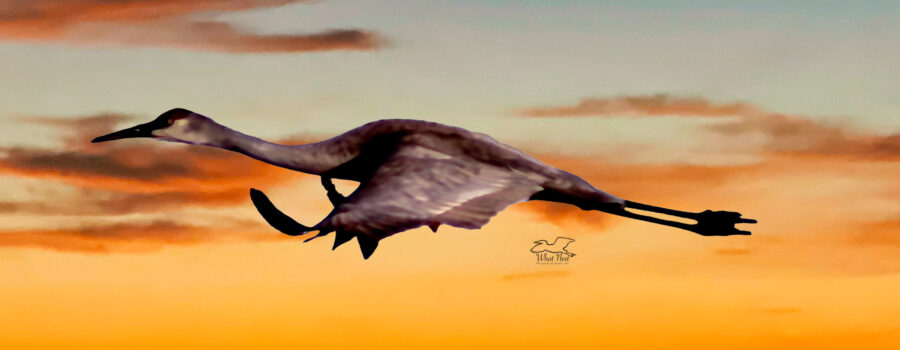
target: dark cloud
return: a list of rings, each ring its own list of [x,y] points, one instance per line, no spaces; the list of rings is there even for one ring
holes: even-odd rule
[[[760,136],[765,137],[764,150],[781,155],[805,157],[815,156],[822,157],[840,157],[854,160],[875,161],[900,161],[900,134],[879,134],[859,129],[852,126],[831,121],[819,120],[803,116],[765,113],[745,115],[736,120],[706,126],[706,129],[717,134],[734,138]]]
[[[0,147],[0,174],[25,178],[36,178],[70,185],[63,190],[36,188],[26,194],[27,198],[8,198],[0,202],[0,214],[12,215],[19,214],[75,216],[114,216],[126,214],[143,214],[166,211],[176,214],[185,208],[198,207],[249,206],[249,187],[265,188],[303,177],[295,172],[263,163],[231,152],[210,148],[169,145],[156,141],[135,139],[130,142],[90,144],[92,138],[119,128],[118,123],[132,119],[115,113],[75,118],[23,117],[17,121],[53,127],[61,132],[61,146],[44,148],[26,147]],[[233,220],[215,220],[213,226],[201,226],[170,220],[135,223],[91,223],[80,217],[71,219],[72,227],[24,230],[0,229],[0,247],[26,247],[92,253],[153,251],[169,245],[185,245],[233,240],[245,241],[283,240],[283,235],[265,225],[264,221],[240,222]],[[295,136],[278,142],[290,144],[311,142]]]
[[[277,241],[286,237],[263,227],[236,223],[219,225],[214,227],[192,225],[171,221],[164,220],[141,223],[114,223],[84,224],[69,228],[10,230],[0,231],[0,247],[45,249],[59,251],[88,253],[145,252],[158,250],[170,245],[190,245],[213,242],[240,241]]]
[[[794,156],[816,156],[843,157],[858,160],[893,161],[900,160],[900,133],[882,134],[827,120],[800,115],[792,115],[769,112],[758,107],[743,103],[717,103],[701,97],[679,97],[663,94],[646,96],[624,96],[604,98],[587,98],[572,106],[531,107],[517,112],[520,116],[549,118],[554,117],[645,117],[674,116],[690,118],[713,118],[722,120],[703,126],[708,132],[733,139],[741,137],[748,139],[762,138],[762,149],[768,152]]]
[[[66,215],[72,216],[81,215],[118,215],[138,213],[148,213],[181,209],[185,207],[216,207],[235,206],[244,204],[250,205],[248,190],[244,187],[210,192],[175,191],[152,193],[125,193],[113,191],[84,189],[73,195],[59,194],[51,196],[43,196],[35,200],[25,200],[0,202],[0,214],[13,214]]]
[[[21,121],[56,127],[63,132],[63,147],[51,148],[17,147],[0,148],[0,174],[29,178],[37,178],[69,184],[78,190],[74,193],[46,193],[35,199],[14,199],[0,203],[0,212],[39,213],[57,215],[110,215],[160,211],[188,206],[226,206],[247,203],[249,187],[265,187],[302,177],[295,172],[266,164],[231,152],[209,148],[166,145],[157,141],[141,140],[119,143],[90,144],[89,139],[116,129],[116,124],[129,118],[117,115],[101,115],[78,118],[56,118],[38,117],[20,118]],[[309,141],[296,139],[281,142],[294,143]]]
[[[124,0],[0,0],[0,40],[59,41],[87,44],[125,46],[144,46],[173,47],[195,50],[230,52],[299,52],[337,50],[370,50],[378,48],[383,42],[373,33],[355,29],[337,29],[308,34],[285,34],[279,35],[257,34],[241,30],[227,23],[197,20],[196,14],[221,13],[280,6],[307,2],[302,0]]]
[[[78,177],[101,180],[109,178],[116,178],[143,181],[151,181],[169,178],[189,177],[191,164],[169,157],[165,157],[142,164],[127,164],[126,160],[111,154],[90,154],[75,152],[40,149],[19,148],[0,148],[0,168],[8,172],[61,177]],[[147,157],[153,156],[151,152],[133,152],[132,156]]]
[[[114,127],[119,123],[134,120],[132,116],[122,114],[110,113],[103,113],[95,115],[73,118],[66,118],[39,116],[23,116],[12,118],[14,122],[31,124],[49,127],[56,129],[62,133],[60,140],[65,146],[65,150],[72,150],[83,151],[92,149],[96,146],[85,141],[102,134],[112,132]]]
[[[618,162],[615,155],[603,155],[577,156],[529,152],[545,163],[560,169],[578,170],[574,173],[607,192],[630,200],[692,211],[701,211],[707,209],[723,210],[705,205],[716,205],[707,199],[702,203],[697,204],[696,197],[709,197],[702,195],[742,180],[763,178],[773,167],[756,165],[733,165],[713,166],[678,164],[661,164],[647,163],[635,164]],[[574,206],[560,203],[537,201],[533,201],[520,204],[516,206],[538,215],[542,220],[559,225],[564,225],[569,223],[586,225],[599,229],[604,229],[619,222],[630,220],[596,211],[586,211]],[[670,219],[681,220],[677,218],[666,217]]]

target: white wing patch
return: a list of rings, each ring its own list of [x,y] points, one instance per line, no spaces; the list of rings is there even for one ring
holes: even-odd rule
[[[444,213],[454,208],[475,198],[490,194],[505,186],[507,182],[503,182],[505,183],[502,185],[487,187],[477,188],[463,192],[457,193],[455,199],[447,202],[442,206],[431,210],[431,213],[439,215]]]
[[[438,223],[467,228],[479,228],[488,222],[490,218],[510,205],[526,200],[533,194],[541,190],[541,178],[504,167],[488,164],[463,156],[452,156],[420,146],[402,148],[382,164],[369,180],[365,182],[320,224],[342,231],[361,233],[380,239],[411,228]]]

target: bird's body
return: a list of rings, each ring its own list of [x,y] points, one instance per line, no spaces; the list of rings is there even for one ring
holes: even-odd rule
[[[409,167],[409,164],[418,162],[437,167],[450,167],[464,169],[470,172],[493,171],[504,172],[508,181],[536,182],[542,187],[536,190],[549,189],[584,197],[596,197],[608,202],[625,203],[622,199],[599,190],[575,175],[550,166],[519,150],[499,142],[485,134],[470,131],[460,128],[427,121],[403,119],[386,119],[369,123],[324,141],[294,146],[276,145],[229,130],[232,136],[223,142],[225,148],[240,152],[257,159],[290,169],[331,178],[356,181],[365,184],[381,178],[373,178],[379,170],[384,173],[399,169],[406,174],[426,172],[428,166]]]
[[[369,123],[328,140],[299,146],[285,146],[296,152],[319,154],[316,169],[308,169],[308,163],[281,165],[291,169],[309,172],[328,178],[346,179],[360,182],[360,187],[312,229],[322,232],[340,231],[366,235],[379,240],[399,232],[425,225],[435,228],[442,224],[471,229],[481,228],[493,216],[510,205],[528,200],[535,194],[550,195],[589,207],[593,205],[624,205],[624,200],[597,189],[573,174],[554,168],[514,148],[499,142],[487,135],[441,124],[416,120],[390,119]],[[247,154],[256,157],[252,151]]]
[[[284,233],[295,235],[315,230],[319,236],[336,231],[335,247],[354,237],[358,239],[366,258],[373,252],[379,240],[399,232],[425,225],[435,230],[442,224],[471,229],[481,228],[493,216],[511,204],[534,199],[568,203],[586,210],[598,210],[681,228],[677,223],[656,221],[623,210],[630,203],[651,208],[657,208],[627,201],[602,191],[575,175],[548,165],[525,153],[495,140],[487,135],[437,123],[416,120],[388,119],[369,123],[327,140],[301,145],[279,145],[234,131],[198,114],[182,109],[172,109],[151,122],[97,138],[94,142],[141,136],[228,149],[274,165],[323,177],[357,181],[361,185],[345,199],[330,188],[329,197],[336,208],[312,228],[297,223],[276,209],[261,192],[252,192],[253,202],[269,223]],[[672,216],[681,212],[660,208]]]

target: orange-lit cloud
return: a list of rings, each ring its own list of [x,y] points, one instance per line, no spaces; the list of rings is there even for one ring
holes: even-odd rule
[[[88,189],[82,189],[74,194],[62,194],[48,193],[40,195],[37,199],[0,202],[0,213],[13,214],[70,215],[119,215],[137,213],[149,213],[182,209],[186,207],[223,207],[249,204],[247,188],[225,188],[219,191],[205,192],[196,192],[189,189],[180,191],[172,191],[152,193],[127,193],[115,191]]]
[[[571,274],[569,271],[561,270],[553,270],[551,271],[539,271],[518,273],[505,275],[501,276],[501,280],[506,281],[510,281],[526,279],[535,279],[554,278],[565,277]]]
[[[722,104],[717,104],[700,97],[678,97],[665,94],[658,94],[645,96],[624,96],[601,98],[584,98],[578,104],[571,106],[532,107],[520,110],[517,114],[530,117],[572,117],[595,116],[657,116],[664,115],[694,117],[717,117],[728,116],[756,111],[754,107],[740,103]]]
[[[802,308],[792,307],[780,307],[776,308],[766,308],[759,311],[767,314],[776,315],[787,315],[800,313],[804,310]]]
[[[208,206],[249,206],[247,188],[285,183],[305,176],[225,151],[201,147],[171,147],[162,142],[134,140],[130,142],[89,144],[89,138],[112,131],[127,116],[105,115],[74,119],[32,118],[22,120],[56,127],[66,133],[61,139],[66,148],[4,148],[0,159],[0,173],[65,183],[81,190],[75,194],[55,195],[38,195],[36,199],[0,202],[0,212],[8,214],[23,213],[43,213],[63,215],[113,215],[178,210],[185,207]],[[763,224],[745,227],[764,237],[754,236],[753,244],[719,247],[708,250],[723,259],[737,260],[763,258],[770,253],[766,247],[785,245],[786,240],[765,239],[793,235],[792,229],[809,230],[799,223],[760,230],[783,215],[817,221],[796,211],[805,207],[791,205],[808,197],[785,198],[780,191],[793,189],[791,174],[803,176],[854,172],[866,177],[866,181],[892,178],[895,168],[868,162],[850,163],[818,157],[805,158],[769,152],[758,163],[738,165],[700,165],[621,162],[612,153],[579,156],[529,152],[550,165],[572,171],[600,189],[630,200],[690,211],[701,211],[705,209],[739,211]],[[599,231],[617,228],[630,220],[598,212],[587,212],[565,204],[531,202],[515,206],[537,214],[538,221],[564,225],[570,223],[585,225]],[[832,229],[817,236],[848,243],[859,249],[873,246],[892,247],[891,222],[877,223],[857,215],[854,219],[870,226],[871,236],[861,237],[857,231]],[[815,200],[823,208],[839,207],[848,202],[864,202],[865,193],[831,201]],[[847,222],[838,218],[821,218],[837,225]],[[892,271],[894,266],[879,266],[879,270]],[[298,143],[312,140],[291,140]]]
[[[90,138],[113,131],[117,123],[131,119],[124,115],[107,114],[77,118],[27,117],[16,121],[50,126],[61,130],[61,147],[48,148],[18,147],[0,148],[0,174],[28,178],[36,178],[68,184],[76,190],[57,193],[36,189],[30,198],[0,202],[0,214],[77,215],[93,215],[108,216],[165,211],[176,211],[192,207],[249,205],[249,188],[282,184],[301,177],[294,172],[265,164],[230,152],[206,148],[169,147],[158,142],[131,144],[90,144]],[[179,245],[228,240],[262,240],[279,239],[283,236],[259,223],[254,224],[225,222],[217,226],[198,226],[177,221],[159,221],[129,224],[85,224],[77,218],[74,227],[0,231],[0,246],[41,248],[64,251],[92,252],[133,252],[153,250],[172,244]],[[287,142],[304,142],[296,139]]]
[[[79,118],[33,118],[26,121],[59,127],[66,133],[62,138],[65,147],[55,148],[9,147],[0,148],[0,173],[25,177],[40,178],[63,182],[82,188],[107,190],[133,194],[162,194],[171,198],[180,197],[198,199],[190,194],[217,196],[223,192],[238,189],[245,191],[252,185],[279,183],[287,180],[296,173],[225,151],[202,147],[173,147],[156,142],[137,142],[132,144],[92,144],[88,141],[93,137],[113,130],[116,123],[126,118],[121,116],[104,115]]]
[[[686,193],[700,193],[733,184],[736,179],[757,178],[767,173],[772,169],[758,164],[738,165],[697,165],[677,163],[652,163],[644,164],[624,163],[616,158],[614,154],[601,154],[584,156],[532,153],[538,158],[549,165],[562,169],[568,169],[603,190],[619,196],[625,196],[638,202],[645,198],[669,198],[675,202],[683,202],[678,198]]]
[[[604,228],[608,226],[618,219],[601,213],[585,211],[577,207],[568,204],[542,201],[533,201],[518,205],[538,215],[540,220],[552,223],[558,225],[563,225],[570,222],[583,224],[598,228]]]
[[[868,246],[879,246],[900,248],[900,219],[895,220],[883,220],[870,222],[859,227],[859,232],[854,235],[851,243]]]
[[[670,208],[696,212],[707,209],[737,211],[760,222],[755,225],[739,225],[754,233],[746,240],[720,241],[723,245],[710,247],[705,259],[715,259],[715,264],[754,265],[761,269],[777,266],[855,275],[874,275],[896,273],[900,268],[893,256],[900,245],[900,224],[895,220],[883,220],[884,215],[900,215],[900,210],[880,207],[881,193],[896,191],[895,173],[900,171],[900,162],[847,162],[840,158],[787,156],[778,154],[766,154],[757,164],[714,166],[651,163],[645,164],[623,163],[612,155],[574,156],[537,154],[537,157],[550,165],[573,171],[596,187],[626,199]],[[539,221],[562,225],[575,232],[617,232],[626,226],[641,229],[663,231],[659,227],[599,212],[588,212],[564,204],[529,202],[514,207],[534,214]],[[677,231],[671,233],[681,236],[692,233]]]
[[[622,163],[612,154],[597,154],[586,156],[579,156],[528,152],[549,165],[571,171],[600,189],[629,200],[697,211],[708,209],[720,210],[730,208],[706,208],[703,203],[697,203],[693,195],[701,196],[720,187],[724,187],[741,179],[758,178],[769,171],[769,167],[757,165],[732,165],[716,166],[679,164],[644,164]],[[626,219],[599,212],[584,211],[574,206],[555,202],[533,201],[518,206],[538,215],[541,220],[556,224],[572,223],[585,225],[600,229],[605,229]]]
[[[87,253],[134,252],[144,252],[157,250],[169,245],[187,245],[212,242],[231,241],[270,241],[283,239],[287,236],[276,234],[260,226],[232,224],[213,227],[192,225],[171,221],[153,221],[145,223],[103,224],[83,224],[70,228],[11,230],[0,232],[0,247],[23,247]]]
[[[722,248],[724,249],[720,249],[716,250],[716,254],[728,256],[738,256],[751,254],[752,252],[751,250],[742,248]]]
[[[115,215],[179,210],[188,207],[233,206],[249,204],[249,188],[282,184],[302,177],[294,172],[265,164],[230,152],[206,148],[169,147],[158,142],[127,144],[90,144],[89,139],[113,130],[117,123],[131,118],[121,115],[108,114],[78,118],[59,118],[37,117],[19,118],[18,121],[51,126],[62,130],[61,147],[46,148],[24,147],[0,147],[0,174],[28,178],[36,178],[67,184],[77,190],[60,193],[40,189],[32,190],[31,198],[0,201],[0,213],[7,214],[74,215]],[[76,231],[62,230],[51,234],[57,236]],[[24,241],[25,233],[19,232],[14,235]],[[165,232],[170,232],[173,226],[165,226]],[[304,142],[296,139],[287,142]]]
[[[755,106],[743,103],[717,103],[701,97],[680,97],[664,94],[644,96],[625,96],[601,98],[587,98],[572,106],[532,107],[515,112],[521,116],[546,118],[555,117],[649,117],[672,116],[691,118],[713,118],[722,120],[703,126],[707,130],[717,135],[754,140],[756,136],[763,139],[761,147],[763,151],[798,156],[839,156],[857,160],[900,160],[900,133],[877,133],[808,116],[774,113]],[[748,140],[748,147],[754,145]]]
[[[59,41],[100,45],[173,47],[195,50],[230,52],[294,52],[340,50],[370,50],[378,48],[381,41],[371,32],[353,29],[337,29],[309,34],[257,34],[244,31],[228,23],[199,20],[196,15],[211,13],[221,13],[280,6],[306,2],[302,0],[157,0],[153,1],[131,0],[108,1],[100,0],[38,0],[32,1],[0,0],[0,40]]]

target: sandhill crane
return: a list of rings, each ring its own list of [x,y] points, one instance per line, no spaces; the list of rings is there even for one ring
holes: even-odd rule
[[[289,235],[299,235],[318,230],[313,239],[335,231],[336,238],[332,249],[356,237],[366,260],[375,250],[380,240],[399,232],[426,225],[435,231],[442,224],[469,229],[479,229],[492,217],[514,203],[531,200],[540,200],[567,203],[585,210],[595,210],[690,231],[707,236],[750,235],[733,227],[738,223],[755,223],[755,220],[742,218],[740,213],[708,210],[698,213],[673,210],[625,200],[595,188],[580,177],[548,165],[510,146],[503,144],[484,134],[427,121],[394,119],[371,122],[324,141],[300,145],[282,145],[268,142],[227,128],[202,115],[177,107],[162,114],[152,121],[95,138],[92,143],[126,138],[147,137],[161,140],[214,147],[234,151],[273,165],[320,176],[334,208],[323,220],[311,227],[298,223],[277,209],[261,191],[251,189],[251,199],[266,221],[277,230]],[[356,181],[361,184],[346,198],[333,189],[331,178]],[[642,210],[696,220],[695,225],[634,213],[625,208]]]

